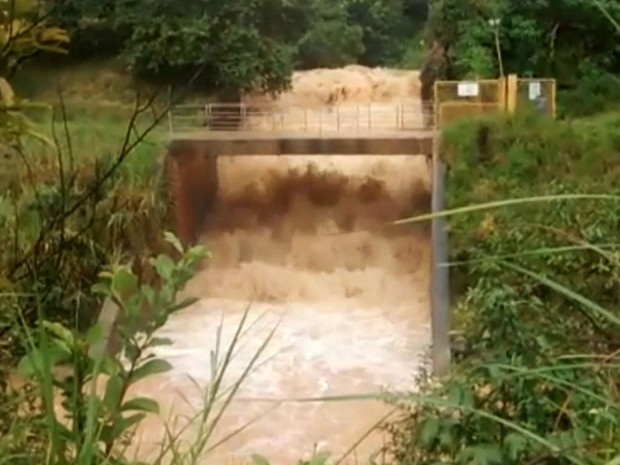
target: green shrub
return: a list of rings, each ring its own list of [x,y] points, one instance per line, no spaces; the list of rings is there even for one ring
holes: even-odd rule
[[[620,438],[620,359],[617,342],[620,338],[620,265],[620,248],[616,237],[620,222],[620,185],[616,182],[620,167],[620,128],[617,115],[609,115],[596,121],[553,121],[530,113],[512,117],[483,119],[456,124],[445,131],[444,142],[449,169],[447,201],[450,208],[516,199],[532,199],[528,202],[456,214],[448,219],[453,277],[461,284],[455,291],[454,315],[466,340],[452,374],[438,386],[427,385],[423,399],[409,406],[402,423],[393,426],[393,448],[398,464],[429,464],[436,463],[521,465],[525,463],[568,464],[604,464],[617,455]],[[599,198],[566,198],[570,194],[600,194]]]
[[[559,92],[558,97],[558,116],[571,117],[589,116],[601,112],[620,108],[620,78],[616,75],[600,70],[592,69],[590,71],[583,74],[580,79],[572,89]]]

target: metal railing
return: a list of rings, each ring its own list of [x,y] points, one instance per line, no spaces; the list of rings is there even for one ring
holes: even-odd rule
[[[209,131],[221,132],[234,131],[269,132],[340,133],[361,133],[395,131],[413,131],[429,129],[427,121],[432,120],[432,107],[418,103],[392,104],[344,105],[315,108],[292,107],[268,109],[264,107],[240,104],[177,105],[168,112],[169,133],[187,133]]]

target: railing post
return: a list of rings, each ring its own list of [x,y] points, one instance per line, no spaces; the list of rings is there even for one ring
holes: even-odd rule
[[[441,103],[439,99],[440,95],[439,90],[439,82],[435,81],[433,88],[433,111],[432,120],[435,128],[440,128],[439,121],[439,114],[441,110]]]
[[[368,109],[368,131],[371,132],[372,128],[371,121],[371,117],[372,113],[371,110],[371,106],[369,103],[367,107]]]
[[[511,74],[507,76],[506,93],[506,110],[510,113],[514,113],[517,107],[518,87],[518,79],[516,74]]]
[[[308,124],[307,113],[307,109],[305,109],[303,110],[304,118],[304,131],[307,132],[308,132]]]
[[[337,125],[337,131],[339,134],[340,130],[340,106],[336,106],[336,114],[337,122],[336,127]]]

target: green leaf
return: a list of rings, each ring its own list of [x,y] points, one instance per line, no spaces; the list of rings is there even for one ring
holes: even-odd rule
[[[119,360],[112,356],[106,355],[103,361],[102,368],[102,372],[109,376],[118,375],[122,377],[126,374],[126,370],[122,364]]]
[[[605,465],[620,465],[620,455],[615,456],[612,460],[608,461]]]
[[[140,413],[127,417],[123,417],[119,424],[119,428],[123,432],[125,432],[142,421],[146,416],[144,413]]]
[[[117,408],[121,400],[122,391],[123,387],[123,379],[118,375],[112,375],[108,380],[106,384],[105,394],[104,395],[103,404],[107,411],[113,413]]]
[[[488,202],[431,213],[395,221],[391,224],[398,225],[423,221],[468,213],[517,205],[531,203],[549,202],[563,200],[608,200],[616,202],[620,200],[620,196],[600,194],[566,194],[562,195],[554,195],[517,198],[505,200]]]
[[[138,278],[127,266],[123,266],[117,268],[113,274],[112,281],[112,291],[116,298],[122,302],[129,296],[136,291],[138,284]]]
[[[41,374],[44,366],[43,362],[45,357],[47,359],[48,365],[51,368],[58,364],[68,361],[72,354],[60,347],[50,347],[43,352],[39,349],[35,349],[23,357],[18,364],[17,371],[19,375],[25,378],[29,378],[37,374]]]
[[[153,337],[155,338],[152,338],[149,344],[149,347],[155,347],[171,345],[174,342],[169,338]]]
[[[516,433],[509,433],[506,437],[504,442],[507,454],[510,460],[515,461],[519,459],[521,453],[525,448],[527,444],[524,438],[520,435]]]
[[[185,299],[179,303],[172,305],[169,310],[169,313],[174,313],[178,311],[182,310],[191,306],[200,300],[199,298],[194,298],[190,297]]]
[[[167,242],[173,246],[180,254],[184,254],[184,248],[180,241],[173,233],[169,232],[164,232],[164,237],[166,241]]]
[[[427,447],[430,447],[438,437],[440,430],[440,423],[438,419],[434,417],[431,417],[424,420],[420,430],[420,439],[423,445]]]
[[[86,338],[87,342],[90,347],[96,346],[104,342],[104,333],[103,329],[101,325],[97,323],[90,327],[87,333]]]
[[[69,347],[73,347],[75,344],[75,338],[73,333],[68,329],[59,323],[55,323],[44,321],[42,325],[47,331]]]
[[[168,362],[162,359],[153,359],[148,361],[136,369],[131,376],[131,383],[134,383],[143,379],[150,376],[167,372],[172,369],[172,365]]]
[[[100,435],[99,439],[104,442],[113,443],[122,435],[135,425],[141,422],[146,416],[144,413],[139,413],[128,417],[120,417],[110,425],[104,427]]]
[[[263,456],[259,454],[251,454],[251,459],[254,465],[271,465],[271,464],[268,459]]]
[[[141,397],[131,399],[124,403],[122,407],[121,406],[121,411],[142,411],[140,412],[159,414],[159,404],[154,400],[149,398]]]
[[[175,265],[171,258],[166,255],[160,255],[155,259],[151,260],[151,263],[155,268],[159,276],[168,282],[172,279],[172,276],[175,269]]]
[[[314,453],[309,462],[309,465],[325,465],[330,457],[330,453],[326,451],[320,451],[322,452],[318,452]]]

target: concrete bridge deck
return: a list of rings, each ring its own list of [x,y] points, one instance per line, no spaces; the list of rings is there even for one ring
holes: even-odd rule
[[[423,106],[418,104],[404,104],[339,106],[310,109],[291,108],[266,111],[242,105],[210,105],[203,107],[181,107],[180,114],[170,113],[170,154],[185,152],[200,152],[212,155],[305,155],[320,154],[343,155],[362,155],[431,154],[432,142],[435,132],[425,126],[425,111]]]
[[[432,150],[432,142],[436,132],[425,130],[414,130],[410,131],[389,131],[367,134],[351,132],[312,134],[291,131],[287,132],[272,132],[266,133],[247,131],[199,131],[188,133],[177,133],[172,136],[169,146],[171,154],[176,152],[190,150],[216,155],[305,155],[320,154],[343,155],[365,155],[430,154]]]

